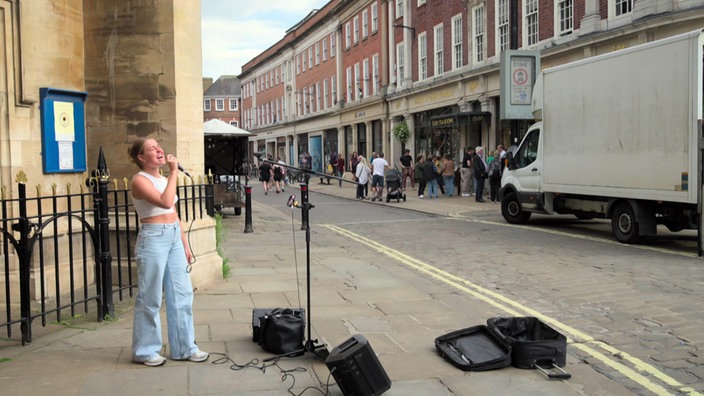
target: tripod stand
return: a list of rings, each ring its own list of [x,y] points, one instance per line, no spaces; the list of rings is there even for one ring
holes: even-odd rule
[[[295,357],[310,353],[321,359],[325,360],[329,353],[325,345],[317,344],[317,340],[312,339],[311,331],[312,327],[311,296],[311,280],[310,257],[310,231],[309,212],[314,206],[309,201],[309,196],[308,185],[311,174],[319,174],[310,170],[303,170],[305,177],[304,183],[300,184],[301,198],[300,204],[296,204],[294,195],[289,199],[288,206],[294,207],[299,207],[302,211],[302,228],[306,233],[306,290],[307,328],[306,339],[300,349],[268,358],[263,360],[266,362],[279,359],[283,357]],[[261,158],[261,152],[253,154],[261,161],[284,166],[289,169],[301,170],[293,166],[277,163],[267,159]]]

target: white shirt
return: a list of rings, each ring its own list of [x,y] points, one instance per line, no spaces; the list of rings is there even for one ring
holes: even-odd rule
[[[379,157],[375,159],[374,159],[372,163],[373,171],[373,175],[377,175],[384,176],[384,173],[385,167],[388,167],[388,162],[383,158]]]
[[[358,183],[362,184],[366,184],[369,181],[370,171],[369,167],[361,163],[357,164],[356,176],[358,179]]]

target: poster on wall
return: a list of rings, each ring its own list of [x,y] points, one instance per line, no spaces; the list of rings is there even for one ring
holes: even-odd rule
[[[83,92],[51,88],[40,88],[41,133],[43,173],[77,173],[86,171],[85,108],[85,100],[88,94]]]

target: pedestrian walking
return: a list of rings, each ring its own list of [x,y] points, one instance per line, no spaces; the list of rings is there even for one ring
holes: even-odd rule
[[[436,166],[433,160],[429,159],[425,160],[423,166],[423,176],[426,183],[427,190],[427,197],[430,199],[434,198],[438,198],[438,185],[437,178],[439,174]]]
[[[189,360],[193,362],[202,362],[208,360],[209,354],[200,350],[195,343],[193,316],[193,290],[187,268],[194,260],[175,208],[178,199],[176,192],[178,173],[178,159],[171,154],[167,155],[154,138],[139,138],[129,147],[129,156],[141,170],[131,179],[130,188],[133,204],[141,224],[135,247],[135,255],[138,271],[138,292],[135,302],[131,357],[133,362],[140,363],[153,367],[163,365],[166,360],[162,355],[162,337],[160,317],[162,293],[165,297],[170,358],[176,360]],[[169,169],[168,177],[162,177],[159,171],[166,164]]]
[[[415,164],[414,173],[415,182],[418,183],[418,198],[423,199],[425,190],[426,184],[423,174],[423,164],[425,161],[423,154],[419,154],[416,158]]]
[[[365,190],[367,185],[370,180],[371,176],[371,170],[367,164],[366,159],[360,155],[357,160],[358,162],[355,175],[357,180],[356,197],[358,199],[366,199],[366,195]]]

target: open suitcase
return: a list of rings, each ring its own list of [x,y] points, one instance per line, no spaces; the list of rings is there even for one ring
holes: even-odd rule
[[[465,371],[482,371],[506,367],[511,364],[511,348],[496,334],[483,324],[451,332],[436,338],[435,343],[436,348],[442,357],[458,368]]]
[[[487,320],[487,327],[511,347],[511,364],[515,367],[525,369],[538,369],[550,379],[569,379],[572,375],[562,370],[566,363],[566,337],[535,317],[498,317]]]

